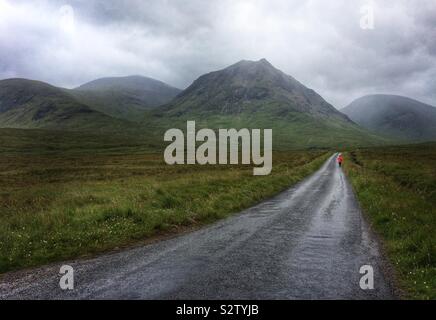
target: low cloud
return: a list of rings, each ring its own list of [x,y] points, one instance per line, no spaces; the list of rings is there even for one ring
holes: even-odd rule
[[[361,95],[375,93],[402,94],[436,106],[436,7],[433,0],[410,1],[366,0],[357,1],[337,0],[330,1],[318,0],[299,1],[279,0],[237,1],[231,0],[209,1],[196,0],[186,1],[101,1],[47,1],[0,0],[0,78],[22,77],[42,80],[60,86],[73,87],[99,77],[138,74],[149,76],[182,88],[186,87],[201,74],[225,67],[242,59],[266,58],[277,67],[317,91],[339,109]],[[374,29],[364,30],[360,28],[361,6],[372,3],[374,10]]]

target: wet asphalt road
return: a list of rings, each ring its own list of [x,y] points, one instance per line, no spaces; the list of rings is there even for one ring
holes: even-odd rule
[[[229,218],[197,231],[152,244],[100,256],[89,260],[68,262],[75,270],[75,289],[63,291],[59,287],[59,264],[19,273],[6,275],[0,282],[0,299],[104,299],[109,298],[134,299],[394,299],[390,284],[383,274],[384,267],[377,242],[369,230],[356,201],[354,194],[342,171],[337,166],[334,155],[315,173],[300,183],[275,197]],[[360,275],[359,270],[362,265],[371,265],[374,269],[374,290],[362,290],[359,285]]]

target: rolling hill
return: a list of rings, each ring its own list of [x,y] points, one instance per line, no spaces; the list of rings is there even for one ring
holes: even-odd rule
[[[318,147],[342,147],[354,145],[369,145],[383,143],[383,139],[376,136],[359,127],[345,115],[338,111],[313,90],[306,87],[295,79],[272,66],[267,60],[262,59],[258,61],[241,61],[224,69],[206,74],[200,77],[190,86],[169,103],[150,112],[149,116],[145,120],[148,126],[154,126],[156,130],[164,130],[174,127],[179,127],[183,128],[187,120],[196,120],[198,127],[223,128],[272,128],[275,147],[281,148]]]
[[[74,90],[68,90],[76,99],[96,110],[111,116],[132,121],[136,121],[142,117],[145,111],[163,104],[167,103],[177,95],[181,90],[177,89],[157,80],[141,76],[128,76],[126,77],[119,77],[103,78],[92,81],[82,85]]]
[[[23,79],[9,79],[0,81],[0,128],[19,128],[28,129],[32,128],[79,131],[85,130],[96,131],[115,130],[129,127],[128,123],[108,116],[92,109],[88,106],[80,102],[75,99],[63,89],[55,87],[43,82]]]
[[[378,133],[391,136],[400,139],[413,142],[436,140],[436,108],[412,99],[406,97],[391,95],[382,95],[370,95],[359,98],[343,109],[341,111],[361,126]]]

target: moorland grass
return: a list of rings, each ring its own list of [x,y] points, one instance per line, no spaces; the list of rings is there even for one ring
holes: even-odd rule
[[[252,176],[252,166],[200,166],[181,165],[171,166],[164,164],[161,154],[113,151],[76,153],[54,152],[43,154],[38,152],[22,154],[11,147],[10,152],[4,152],[0,159],[0,273],[100,252],[120,246],[127,245],[163,233],[177,232],[187,226],[206,224],[229,215],[271,196],[302,179],[321,166],[329,155],[324,151],[301,151],[274,153],[272,174],[268,176]],[[33,146],[29,150],[39,150],[39,146]]]
[[[405,290],[406,298],[425,299],[436,299],[436,149],[436,143],[419,145],[383,148],[360,149],[346,154],[344,168],[350,179],[363,208],[369,217],[375,229],[382,237],[387,254],[396,269],[400,286]]]

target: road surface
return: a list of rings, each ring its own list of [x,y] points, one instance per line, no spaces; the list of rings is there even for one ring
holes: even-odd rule
[[[271,199],[263,202],[238,214],[197,231],[155,243],[104,255],[92,259],[66,262],[74,268],[74,290],[61,290],[59,286],[59,269],[62,263],[23,272],[8,274],[0,281],[0,299],[227,299],[393,299],[394,295],[390,283],[384,274],[385,266],[376,241],[363,217],[348,181],[332,155],[319,170],[300,183]],[[359,283],[360,277],[359,268],[364,265],[371,265],[374,271],[374,290],[361,290]]]

